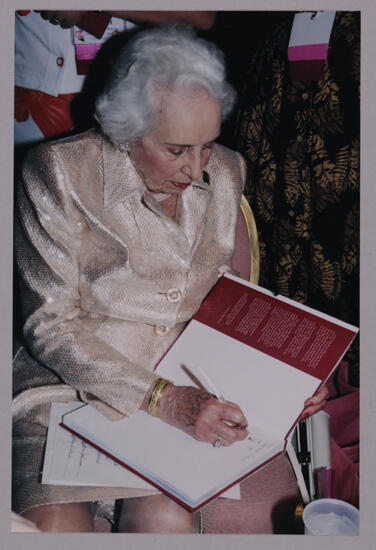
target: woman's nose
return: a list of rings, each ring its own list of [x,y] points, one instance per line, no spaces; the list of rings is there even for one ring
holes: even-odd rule
[[[192,180],[196,180],[200,178],[202,174],[203,167],[201,161],[201,155],[200,151],[193,150],[189,152],[188,157],[182,169],[183,173],[189,176]]]

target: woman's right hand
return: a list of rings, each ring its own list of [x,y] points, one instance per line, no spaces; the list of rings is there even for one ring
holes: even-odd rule
[[[248,435],[247,421],[241,410],[236,404],[220,401],[211,394],[203,390],[189,386],[174,386],[171,382],[164,389],[158,404],[158,417],[164,421],[184,431],[196,439],[200,441],[213,443],[219,439],[222,446],[228,446],[237,441],[245,439]],[[225,422],[234,423],[234,427],[230,426]]]

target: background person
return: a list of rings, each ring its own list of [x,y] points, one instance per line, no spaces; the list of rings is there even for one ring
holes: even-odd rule
[[[77,26],[104,42],[109,34],[123,31],[128,34],[138,25],[158,24],[169,21],[178,21],[190,24],[199,29],[208,29],[214,24],[215,12],[201,11],[122,11],[111,12],[100,11],[66,11],[60,10],[44,11],[18,10],[15,16],[15,111],[14,134],[15,144],[19,146],[37,142],[66,132],[73,127],[71,103],[81,91],[89,65],[81,61],[78,70],[72,31],[72,26]]]
[[[336,12],[330,36],[327,60],[321,75],[312,73],[312,61],[300,62],[300,76],[292,73],[287,53],[295,12],[275,14],[270,20],[270,29],[265,38],[249,56],[243,75],[234,135],[230,143],[244,155],[247,163],[247,175],[245,192],[254,213],[259,234],[260,250],[260,285],[354,325],[359,326],[359,220],[360,74],[360,12]],[[358,385],[359,379],[358,339],[347,353],[352,384]]]

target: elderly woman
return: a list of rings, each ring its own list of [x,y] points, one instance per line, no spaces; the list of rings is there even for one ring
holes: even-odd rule
[[[46,531],[92,531],[91,502],[107,498],[124,499],[119,530],[137,532],[197,532],[198,518],[155,490],[50,486],[39,484],[50,402],[73,398],[91,403],[110,418],[131,414],[140,408],[147,411],[154,388],[162,389],[157,406],[158,417],[206,443],[220,439],[225,446],[247,437],[247,420],[238,406],[222,403],[204,391],[193,387],[177,387],[158,378],[153,369],[223,272],[231,271],[239,207],[246,169],[240,155],[214,143],[220,132],[221,123],[234,104],[234,92],[225,79],[223,56],[214,46],[198,38],[187,28],[164,27],[139,33],[122,51],[105,91],[95,104],[100,130],[41,145],[32,152],[25,163],[19,189],[16,243],[19,269],[22,281],[25,347],[15,357],[15,391],[28,390],[27,405],[18,413],[14,426],[14,509]],[[322,406],[323,394],[315,397],[307,412],[314,412]],[[226,420],[244,428],[239,430],[226,424]]]

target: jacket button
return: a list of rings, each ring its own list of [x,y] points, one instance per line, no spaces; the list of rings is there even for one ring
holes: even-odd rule
[[[56,62],[56,64],[60,67],[64,65],[64,58],[62,57],[57,57]]]
[[[181,298],[181,292],[179,289],[175,288],[172,288],[168,290],[166,294],[166,297],[169,302],[178,302]]]
[[[157,325],[155,326],[154,327],[154,331],[158,336],[162,336],[167,335],[170,329],[168,327],[161,325]]]

